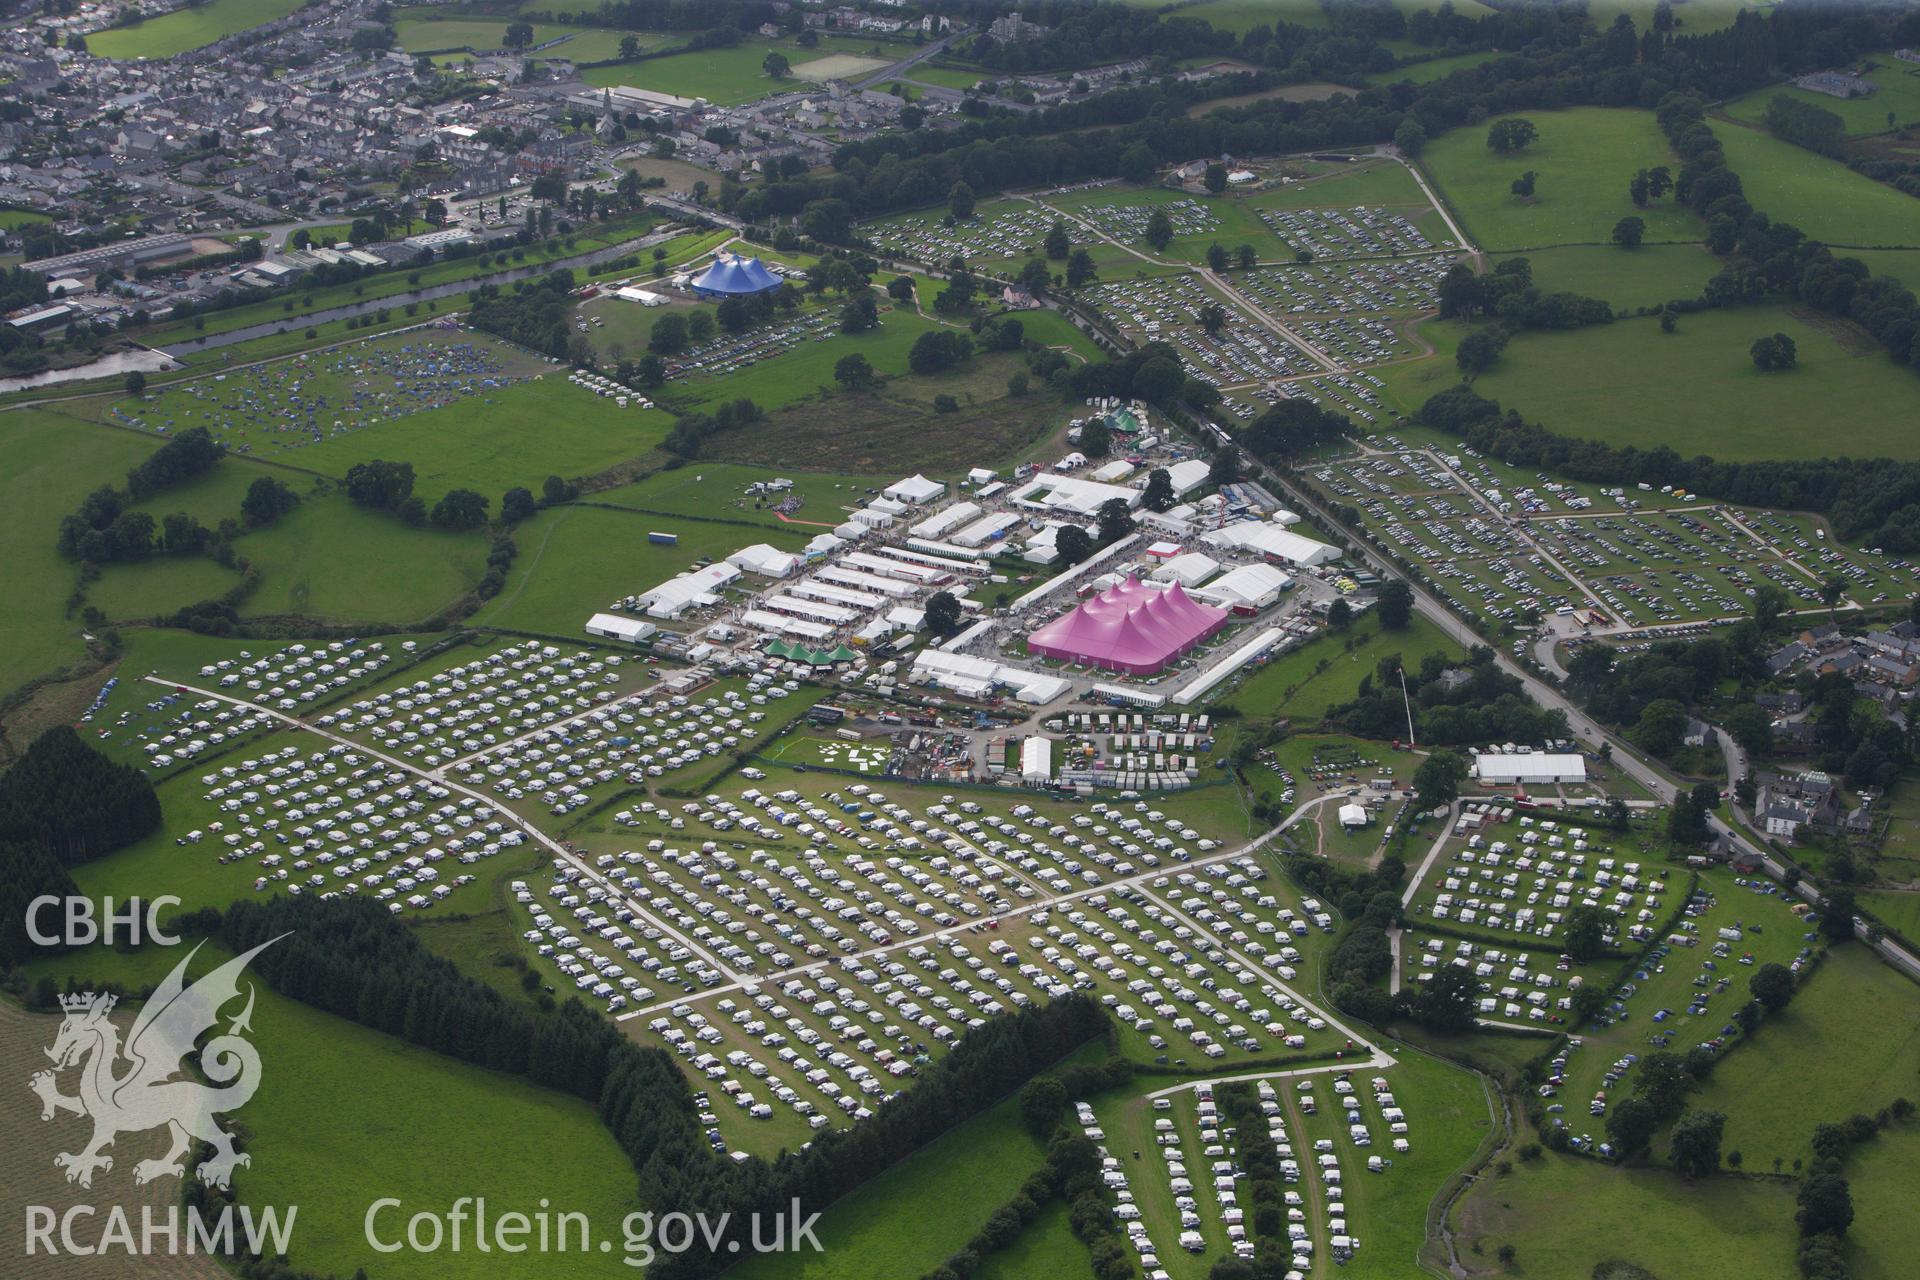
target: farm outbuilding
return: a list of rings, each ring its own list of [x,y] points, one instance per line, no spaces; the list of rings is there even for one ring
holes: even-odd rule
[[[1227,525],[1203,535],[1201,540],[1217,548],[1241,548],[1256,551],[1268,558],[1303,567],[1319,566],[1340,556],[1339,548],[1257,521],[1243,521]]]
[[[658,633],[658,626],[638,619],[607,613],[595,613],[583,628],[587,634],[631,643],[642,643]]]
[[[792,573],[799,560],[793,554],[781,551],[767,544],[761,543],[741,548],[727,557],[727,562],[747,572],[774,578],[784,578]]]
[[[652,618],[674,618],[694,606],[706,607],[719,603],[718,589],[740,577],[741,569],[730,563],[722,562],[678,575],[638,596],[636,602]]]
[[[1275,603],[1282,592],[1292,585],[1292,578],[1272,565],[1257,563],[1237,567],[1195,592],[1197,598],[1221,608],[1258,611]]]
[[[886,487],[883,491],[883,496],[898,502],[915,505],[927,503],[942,495],[947,487],[943,482],[935,481],[917,473],[912,476],[904,478]]]
[[[1221,567],[1218,561],[1202,553],[1190,552],[1174,556],[1152,571],[1151,576],[1156,581],[1177,582],[1184,587],[1193,588],[1218,573]]]
[[[1475,755],[1475,778],[1485,785],[1513,785],[1567,783],[1585,783],[1587,776],[1585,760],[1580,754],[1538,752],[1498,753],[1489,752]]]
[[[1050,780],[1052,773],[1052,741],[1044,737],[1034,736],[1023,740],[1021,744],[1021,775],[1023,781],[1043,783]]]

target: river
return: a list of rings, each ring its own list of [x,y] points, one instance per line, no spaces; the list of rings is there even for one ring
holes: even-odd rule
[[[100,357],[83,365],[0,379],[0,395],[73,382],[118,376],[137,371],[146,373],[161,372],[179,367],[179,362],[162,350],[144,349],[117,353]]]

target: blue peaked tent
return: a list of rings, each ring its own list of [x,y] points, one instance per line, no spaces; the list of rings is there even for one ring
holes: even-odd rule
[[[737,255],[724,255],[717,258],[713,265],[692,281],[691,287],[698,296],[719,297],[749,295],[777,288],[782,281],[756,258],[742,258]]]

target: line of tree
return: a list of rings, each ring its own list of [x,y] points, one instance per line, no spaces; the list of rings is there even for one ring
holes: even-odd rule
[[[1688,308],[1746,305],[1772,298],[1794,299],[1859,324],[1885,347],[1897,364],[1920,367],[1920,299],[1897,279],[1875,275],[1859,258],[1841,257],[1790,224],[1773,220],[1748,202],[1739,177],[1729,166],[1697,96],[1674,93],[1661,100],[1655,114],[1672,147],[1684,162],[1675,187],[1675,197],[1706,219],[1708,247],[1727,259],[1727,266],[1709,282],[1698,299],[1669,305]],[[1772,367],[1784,367],[1792,362],[1776,340],[1764,355]]]
[[[1826,156],[1835,157],[1841,155],[1845,138],[1845,122],[1838,114],[1816,105],[1782,94],[1776,94],[1769,101],[1762,119],[1776,137]]]
[[[1845,1236],[1855,1215],[1850,1186],[1844,1172],[1844,1161],[1856,1146],[1873,1140],[1896,1123],[1908,1122],[1915,1113],[1915,1105],[1903,1095],[1872,1116],[1857,1113],[1841,1123],[1825,1122],[1815,1125],[1812,1138],[1814,1158],[1796,1195],[1796,1222],[1801,1236],[1797,1263],[1807,1280],[1849,1280],[1851,1273],[1846,1258]]]
[[[1570,292],[1544,293],[1532,284],[1530,259],[1519,257],[1504,259],[1487,276],[1476,275],[1467,263],[1457,263],[1443,276],[1439,289],[1439,304],[1442,318],[1496,317],[1506,328],[1517,331],[1538,330],[1569,330],[1610,322],[1616,317],[1610,303]]]
[[[715,407],[711,414],[697,413],[684,415],[678,419],[663,441],[663,448],[683,459],[693,459],[699,457],[707,441],[715,436],[762,420],[765,412],[753,400],[744,397]]]
[[[96,564],[143,559],[159,550],[179,554],[197,553],[205,547],[210,536],[197,520],[184,514],[169,515],[161,523],[145,512],[133,510],[134,504],[207,473],[226,452],[204,427],[195,427],[179,433],[127,473],[127,487],[123,490],[105,485],[88,494],[77,511],[61,519],[56,544],[61,556]]]
[[[1254,1085],[1247,1083],[1229,1083],[1216,1088],[1215,1099],[1223,1121],[1232,1128],[1236,1161],[1248,1185],[1247,1228],[1254,1245],[1254,1267],[1247,1271],[1248,1278],[1260,1275],[1283,1275],[1291,1268],[1292,1246],[1286,1235],[1285,1194],[1278,1153]]]

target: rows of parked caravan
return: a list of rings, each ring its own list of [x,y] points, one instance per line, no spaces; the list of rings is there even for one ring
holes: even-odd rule
[[[155,696],[143,705],[123,709],[112,724],[95,732],[100,740],[119,736],[137,743],[148,767],[160,770],[222,750],[239,737],[279,723],[266,707],[290,713],[375,676],[396,658],[384,642],[347,639],[312,645],[296,643],[259,653],[249,650],[199,666],[195,682],[215,685],[229,697],[241,697],[258,706],[242,706],[222,699],[196,696],[183,685],[166,690],[149,685]],[[98,702],[82,719],[91,720],[100,708]]]
[[[947,797],[918,813],[863,784],[817,793],[748,789],[732,799],[715,794],[679,805],[643,801],[613,815],[612,845],[590,855],[618,902],[602,901],[571,875],[546,888],[547,901],[574,903],[548,913],[578,934],[578,944],[542,943],[579,966],[567,979],[644,1019],[643,1039],[677,1032],[666,1044],[700,1062],[694,1067],[757,1119],[795,1111],[812,1127],[850,1115],[899,1088],[925,1063],[995,1016],[1081,990],[1097,997],[1156,1054],[1217,1061],[1334,1046],[1330,1024],[1286,988],[1319,904],[1281,901],[1255,857],[1209,860],[1149,880],[1097,889],[1072,881],[1070,899],[982,850],[947,851],[941,820],[988,818],[973,802]],[[720,983],[703,953],[737,976]],[[645,937],[648,921],[668,927],[665,940]],[[1031,902],[1013,897],[1017,885],[1038,889]],[[690,954],[674,956],[675,938],[692,943]]]
[[[1459,926],[1509,935],[1530,943],[1562,941],[1574,910],[1585,906],[1603,913],[1610,944],[1649,941],[1664,914],[1665,872],[1618,856],[1601,832],[1551,817],[1515,813],[1512,804],[1494,801],[1469,803],[1454,825],[1444,864],[1437,866],[1412,905],[1414,914]]]
[[[569,864],[557,864],[543,903],[524,880],[512,883],[516,899],[532,913],[532,927],[524,933],[526,941],[582,993],[607,1002],[609,1010],[623,1009],[629,1002],[653,1000],[657,989],[690,990],[694,984],[714,985],[722,976],[685,944]],[[627,963],[639,968],[643,977],[628,973]]]
[[[928,929],[952,930],[974,916],[967,930],[994,935],[988,950],[1007,970],[992,984],[1001,994],[961,993],[989,1016],[1008,1003],[1022,1004],[1075,989],[1091,989],[1157,1051],[1168,1052],[1177,1038],[1208,1059],[1256,1053],[1275,1042],[1296,1049],[1328,1024],[1273,982],[1294,977],[1292,965],[1283,962],[1263,976],[1252,956],[1298,962],[1292,931],[1305,931],[1304,918],[1263,888],[1264,872],[1252,857],[1210,863],[1145,885],[1084,896],[1056,909],[1032,909],[1009,919],[988,915],[964,886],[978,877],[938,856],[919,867],[896,856],[877,863],[857,856],[840,863],[809,847],[786,859],[758,849],[741,858],[711,842],[685,850],[656,837],[645,849],[598,856],[605,872],[651,914],[683,923],[695,941],[739,973],[786,971],[877,948],[897,948]],[[1270,949],[1262,936],[1287,939]]]
[[[316,724],[369,743],[424,769],[440,768],[611,702],[637,678],[634,666],[621,671],[622,657],[529,642],[509,646],[357,700],[317,718]]]
[[[527,837],[486,805],[342,744],[313,750],[291,745],[230,763],[201,776],[202,801],[217,816],[175,838],[182,847],[208,846],[222,865],[236,865],[255,872],[254,890],[350,896],[366,893],[396,913],[430,908],[476,877],[458,869],[522,844]]]
[[[769,703],[792,692],[779,686],[750,695],[733,686],[689,694],[659,692],[651,698],[637,696],[604,705],[554,727],[538,731],[461,763],[462,780],[513,802],[537,801],[556,817],[567,814],[613,792],[637,786],[720,756],[749,748],[768,731]]]

